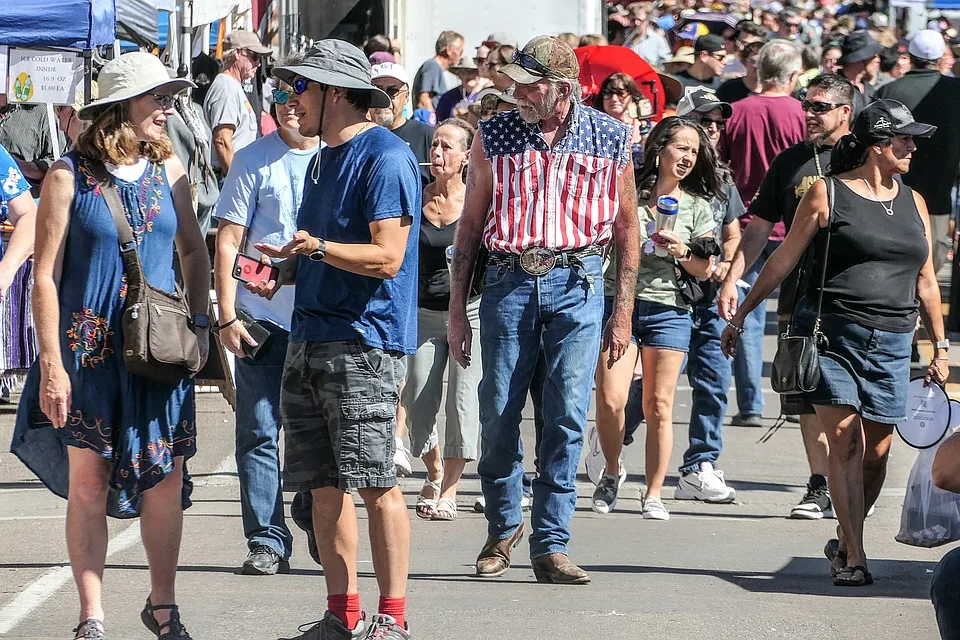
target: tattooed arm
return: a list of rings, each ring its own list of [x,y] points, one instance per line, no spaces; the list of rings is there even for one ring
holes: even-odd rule
[[[614,241],[617,253],[616,289],[613,312],[604,329],[602,351],[608,354],[607,364],[609,368],[626,353],[631,337],[631,318],[634,305],[637,275],[640,257],[639,224],[637,209],[637,197],[633,167],[631,163],[621,173],[618,179],[619,203],[619,211],[613,227]]]

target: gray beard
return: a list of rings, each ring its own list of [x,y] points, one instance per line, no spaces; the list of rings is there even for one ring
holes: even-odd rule
[[[374,121],[379,125],[388,129],[392,129],[393,124],[396,119],[392,110],[393,109],[378,109],[374,111]]]

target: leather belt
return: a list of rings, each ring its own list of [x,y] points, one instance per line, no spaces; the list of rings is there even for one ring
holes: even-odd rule
[[[531,247],[518,254],[495,252],[489,254],[489,264],[514,270],[519,266],[526,273],[533,276],[541,276],[545,275],[555,268],[568,268],[572,266],[582,266],[581,259],[592,256],[603,254],[603,247],[595,244],[582,249],[561,251],[540,247]]]

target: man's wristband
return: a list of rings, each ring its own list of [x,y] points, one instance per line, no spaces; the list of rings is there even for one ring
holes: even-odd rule
[[[742,335],[744,332],[743,326],[739,326],[735,324],[732,320],[727,320],[727,327],[735,331],[738,335]]]
[[[218,333],[227,327],[238,321],[239,317],[235,316],[234,318],[227,322],[222,324],[218,323],[212,328],[213,333]]]

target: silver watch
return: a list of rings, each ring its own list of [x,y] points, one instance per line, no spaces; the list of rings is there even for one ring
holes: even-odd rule
[[[946,340],[939,341],[934,344],[935,349],[949,351],[950,346],[950,342],[947,338]]]

